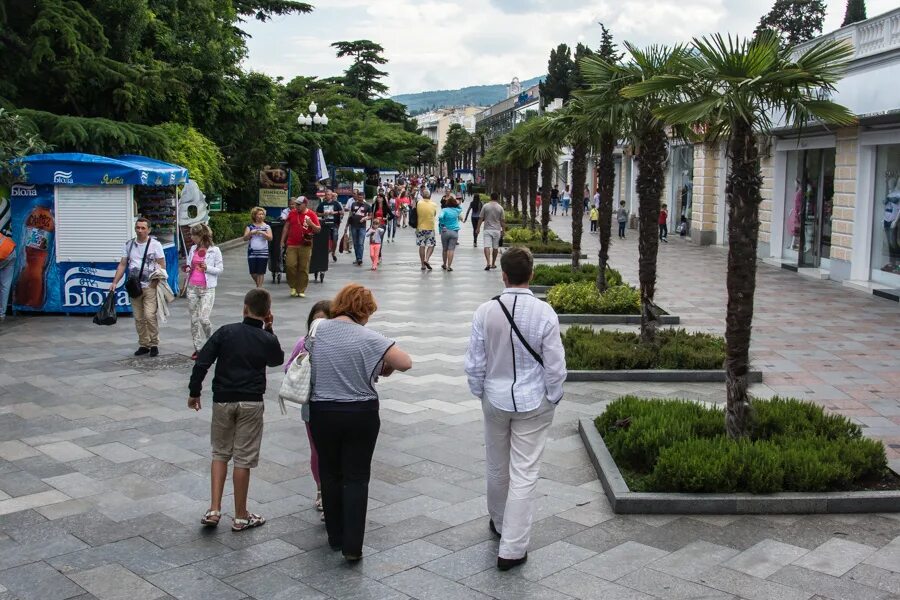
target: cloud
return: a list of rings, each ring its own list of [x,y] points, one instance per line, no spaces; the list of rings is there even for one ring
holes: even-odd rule
[[[247,68],[290,79],[297,75],[327,77],[341,74],[351,60],[336,58],[330,44],[338,40],[371,39],[385,47],[390,94],[509,82],[515,75],[523,79],[545,72],[550,50],[562,42],[574,47],[579,41],[596,48],[600,35],[599,21],[605,23],[619,44],[626,39],[640,46],[658,43],[688,42],[692,37],[717,32],[750,35],[761,15],[768,11],[774,0],[644,0],[636,3],[617,0],[392,0],[328,0],[317,4],[313,14],[284,16],[265,23],[255,21],[244,24],[249,34]],[[828,0],[827,32],[839,26],[843,16],[845,0]],[[896,0],[867,0],[870,16],[895,8]]]

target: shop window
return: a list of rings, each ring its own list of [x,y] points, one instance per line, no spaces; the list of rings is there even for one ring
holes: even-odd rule
[[[671,189],[669,205],[670,226],[683,236],[688,235],[690,226],[693,194],[693,163],[694,149],[692,145],[673,147],[671,158],[672,171],[671,176]]]
[[[783,257],[802,267],[828,267],[830,263],[834,190],[835,158],[835,148],[789,151],[787,161],[788,182],[784,207]]]
[[[871,265],[873,281],[900,288],[900,144],[879,146],[877,150],[875,191],[873,217],[873,238]]]

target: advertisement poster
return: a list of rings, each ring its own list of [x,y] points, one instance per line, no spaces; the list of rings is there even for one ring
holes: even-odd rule
[[[57,281],[59,276],[55,256],[55,242],[54,189],[53,185],[13,184],[10,190],[11,216],[11,236],[17,245],[17,259],[11,300],[14,310],[29,311],[46,311],[61,306],[60,289],[49,283]]]
[[[284,208],[288,206],[289,190],[289,170],[277,166],[275,167],[266,166],[259,171],[259,206],[266,208]]]

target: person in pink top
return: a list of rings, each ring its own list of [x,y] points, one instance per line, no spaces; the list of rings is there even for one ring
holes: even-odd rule
[[[223,272],[223,260],[221,250],[213,244],[212,230],[205,224],[195,224],[190,231],[193,244],[188,254],[185,267],[188,277],[186,294],[190,316],[192,341],[195,349],[191,359],[196,360],[198,353],[212,334],[212,327],[210,318],[215,299],[215,291],[218,276]]]
[[[306,430],[310,447],[310,470],[316,485],[317,490],[315,506],[318,511],[323,511],[318,455],[312,436],[309,423],[310,416],[308,404],[304,404],[301,409],[301,417],[305,423]],[[313,321],[320,318],[330,318],[330,312],[331,302],[327,300],[316,302],[311,309],[307,321],[307,331],[311,326]],[[285,373],[298,355],[305,351],[306,335],[299,338],[291,354],[290,359],[285,362]]]

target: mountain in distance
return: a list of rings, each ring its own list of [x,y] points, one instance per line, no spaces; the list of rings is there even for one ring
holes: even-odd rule
[[[453,90],[439,90],[397,95],[390,99],[406,106],[410,114],[414,115],[438,108],[461,106],[490,106],[506,98],[508,84],[471,86]],[[522,89],[526,90],[544,79],[544,75],[521,82]]]

